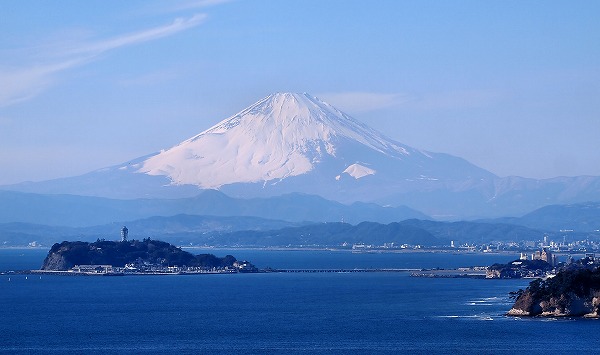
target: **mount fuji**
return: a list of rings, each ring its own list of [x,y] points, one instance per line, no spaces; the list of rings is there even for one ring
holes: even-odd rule
[[[274,93],[229,118],[171,148],[112,167],[102,169],[80,176],[35,183],[25,183],[2,187],[2,189],[41,193],[64,193],[119,198],[176,198],[193,196],[206,189],[216,189],[237,198],[268,197],[292,193],[313,194],[344,203],[372,202],[384,205],[406,205],[432,215],[453,218],[495,216],[524,213],[551,203],[573,203],[600,198],[600,179],[595,177],[562,178],[538,180],[515,177],[501,178],[458,157],[416,149],[392,140],[317,98],[305,93]]]
[[[350,160],[360,158],[379,159],[383,158],[401,160],[413,155],[420,160],[427,160],[426,154],[391,141],[373,130],[318,99],[305,94],[277,93],[267,97],[232,117],[225,120],[194,137],[145,161],[140,171],[152,175],[164,175],[169,177],[174,185],[190,184],[205,188],[216,188],[237,183],[261,183],[264,187],[277,184],[288,178],[308,174],[334,165],[338,174],[329,176],[329,180],[340,179],[343,172],[357,179],[368,175],[375,175],[377,170],[367,167],[373,163]]]
[[[494,178],[493,174],[452,156],[421,151],[393,141],[328,104],[307,94],[277,93],[263,99],[248,108],[201,133],[136,165],[138,173],[168,177],[171,185],[194,185],[204,189],[217,189],[237,195],[278,194],[298,191],[317,194],[345,202],[375,200],[407,185],[429,181],[453,181],[457,180]]]

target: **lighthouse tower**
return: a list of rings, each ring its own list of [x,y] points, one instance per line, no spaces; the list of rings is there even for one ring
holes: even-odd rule
[[[122,242],[127,241],[128,234],[128,230],[126,226],[123,226],[122,230],[121,228],[121,240]]]

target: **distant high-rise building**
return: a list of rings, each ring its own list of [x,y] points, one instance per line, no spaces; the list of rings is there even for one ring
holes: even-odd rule
[[[528,257],[526,253],[520,253],[520,260],[528,260]]]
[[[555,255],[549,250],[543,247],[541,251],[537,251],[533,254],[532,255],[532,260],[541,260],[545,261],[551,265],[552,266],[556,266],[557,262],[557,260],[556,255]]]
[[[128,230],[126,226],[122,226],[124,227],[121,230],[121,241],[127,241],[128,234]]]

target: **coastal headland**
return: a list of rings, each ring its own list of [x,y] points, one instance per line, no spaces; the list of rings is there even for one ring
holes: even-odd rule
[[[600,268],[594,268],[578,268],[564,269],[551,278],[533,280],[525,290],[521,289],[511,293],[516,302],[506,314],[510,316],[575,317],[600,318]]]

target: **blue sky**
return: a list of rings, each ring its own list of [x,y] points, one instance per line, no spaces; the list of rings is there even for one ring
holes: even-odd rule
[[[401,1],[323,0],[285,1],[274,0],[116,1],[23,1],[0,1],[0,184],[34,181],[80,174],[167,148],[206,129],[269,94],[277,91],[308,92],[321,98],[394,139],[417,148],[460,156],[500,176],[514,175],[537,178],[600,174],[600,26],[598,1]]]

